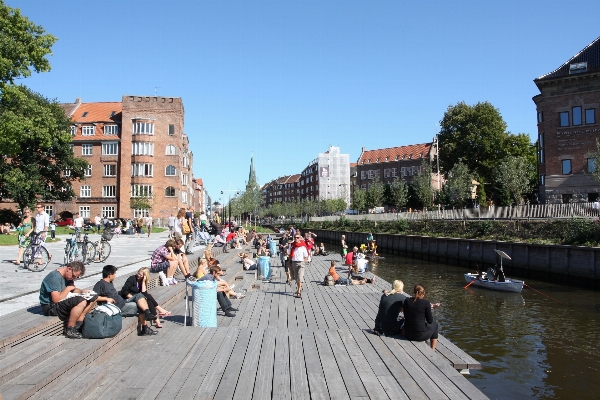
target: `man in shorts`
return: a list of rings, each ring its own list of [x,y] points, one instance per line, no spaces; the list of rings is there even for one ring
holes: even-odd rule
[[[81,234],[83,227],[84,221],[83,217],[81,217],[79,213],[75,213],[75,217],[73,221],[73,225],[75,230],[75,234],[79,242],[80,240],[81,242]]]
[[[292,245],[290,253],[292,262],[293,273],[293,277],[296,281],[297,287],[297,292],[295,293],[295,297],[301,298],[302,285],[303,281],[305,264],[308,259],[308,252],[305,244],[300,234],[296,233],[294,236],[294,244]]]
[[[147,231],[147,236],[150,237],[152,229],[153,221],[151,214],[149,213],[145,219],[145,223]]]
[[[82,290],[75,287],[74,281],[85,273],[85,267],[83,263],[79,261],[74,261],[49,273],[43,280],[40,289],[39,299],[45,316],[58,316],[61,321],[66,322],[65,336],[72,339],[80,339],[82,336],[79,330],[83,324],[84,316],[94,307],[97,296],[93,296],[88,299],[76,294],[90,293],[90,290]]]
[[[103,278],[94,285],[94,290],[98,295],[97,301],[115,304],[122,312],[123,316],[138,315],[138,336],[151,335],[156,335],[158,332],[147,326],[147,321],[156,319],[158,317],[150,312],[147,301],[142,293],[138,293],[133,296],[126,299],[120,296],[114,286],[113,282],[116,277],[117,267],[113,265],[107,265],[103,267],[102,274]]]

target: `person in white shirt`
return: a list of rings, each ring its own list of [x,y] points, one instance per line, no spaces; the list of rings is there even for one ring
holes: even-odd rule
[[[361,253],[357,256],[356,263],[357,261],[358,271],[359,274],[363,274],[367,269],[368,260],[366,259],[364,254]]]
[[[147,231],[147,236],[150,237],[152,229],[153,220],[151,214],[148,214],[147,218],[146,216],[145,219],[145,223]]]
[[[36,205],[35,224],[35,233],[41,233],[41,238],[45,241],[49,227],[50,222],[49,219],[49,215],[45,212],[43,204],[39,203]]]
[[[176,222],[176,218],[172,213],[168,220],[168,224],[170,235],[173,236],[175,224]]]
[[[76,213],[75,216],[73,224],[74,225],[76,237],[77,237],[79,242],[81,234],[81,233],[83,226],[84,221],[83,217],[81,217],[79,213]]]
[[[297,292],[295,293],[295,297],[301,298],[302,285],[303,281],[305,264],[308,258],[308,251],[302,237],[298,232],[294,236],[294,242],[291,246],[290,254],[291,256],[293,273],[293,277],[296,281],[297,287]]]
[[[98,233],[100,233],[101,227],[101,218],[99,214],[96,214],[98,215],[94,218],[94,222],[96,226],[97,232]]]

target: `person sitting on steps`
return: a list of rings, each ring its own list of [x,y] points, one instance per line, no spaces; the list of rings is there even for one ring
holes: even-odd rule
[[[234,311],[239,311],[232,307],[231,303],[225,295],[226,287],[223,285],[219,285],[219,280],[218,276],[221,269],[218,265],[214,265],[209,268],[209,273],[200,278],[200,281],[212,281],[217,283],[217,299],[222,310],[227,317],[235,317]]]

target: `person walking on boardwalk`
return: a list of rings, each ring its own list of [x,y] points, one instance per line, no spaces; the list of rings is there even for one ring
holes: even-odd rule
[[[29,236],[34,229],[33,222],[31,215],[31,211],[28,206],[22,209],[23,214],[23,218],[21,222],[17,228],[18,233],[18,254],[17,259],[12,262],[16,265],[20,265],[21,260],[23,256],[24,251],[27,246],[29,242]]]
[[[293,277],[296,282],[297,286],[297,291],[294,297],[301,298],[302,285],[304,276],[304,272],[305,264],[308,259],[308,252],[305,244],[300,234],[296,233],[294,237],[294,242],[291,248],[290,256],[292,261]]]
[[[403,304],[403,308],[405,320],[403,331],[404,336],[411,341],[423,341],[430,340],[430,347],[435,350],[438,339],[438,325],[433,319],[431,309],[439,307],[440,303],[432,304],[425,298],[425,288],[421,283],[414,286],[414,297],[405,299]]]
[[[147,237],[150,237],[152,229],[153,221],[152,217],[150,213],[148,213],[148,214],[145,218],[145,223],[147,231]]]
[[[79,330],[83,324],[84,317],[95,305],[97,295],[89,296],[90,290],[82,290],[75,287],[74,281],[80,277],[85,273],[85,265],[79,261],[74,261],[49,273],[43,280],[40,289],[39,299],[43,312],[44,316],[57,316],[61,321],[66,322],[65,337],[73,339],[80,339],[82,336]]]
[[[345,235],[343,235],[342,234],[341,239],[342,257],[345,258],[347,254],[347,251],[348,247],[345,239],[346,239]]]

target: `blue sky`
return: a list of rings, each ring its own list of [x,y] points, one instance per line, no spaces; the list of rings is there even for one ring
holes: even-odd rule
[[[185,129],[195,156],[194,175],[202,178],[213,201],[219,200],[221,190],[245,188],[252,153],[260,185],[279,176],[297,173],[331,145],[339,146],[355,162],[362,148],[377,149],[431,141],[447,107],[461,101],[471,104],[487,100],[499,109],[511,132],[536,136],[536,113],[532,97],[538,93],[532,79],[555,69],[599,36],[597,17],[600,13],[600,1],[505,0],[499,1],[249,1],[7,0],[7,5],[21,9],[23,14],[58,38],[51,57],[52,71],[20,81],[38,92],[62,102],[85,101],[120,101],[123,94],[175,96],[183,99],[185,110]]]

